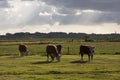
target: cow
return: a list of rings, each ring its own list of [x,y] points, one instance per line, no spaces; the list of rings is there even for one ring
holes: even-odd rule
[[[22,56],[26,55],[27,56],[28,55],[28,51],[27,46],[23,44],[19,44],[19,50],[20,54],[18,55]]]
[[[49,61],[49,55],[51,57],[51,61],[54,61],[55,56],[58,62],[60,62],[60,55],[62,46],[60,45],[55,45],[49,44],[49,46],[48,44],[46,48],[47,56],[47,61]]]
[[[60,45],[56,45],[57,49],[59,54],[61,54],[61,52],[62,46]]]
[[[94,47],[85,45],[81,45],[80,48],[79,56],[80,54],[81,56],[81,61],[83,61],[83,55],[86,54],[88,55],[88,59],[90,63],[90,60],[93,60],[94,51]]]

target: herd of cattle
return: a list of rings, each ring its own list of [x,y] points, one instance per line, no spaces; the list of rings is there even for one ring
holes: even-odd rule
[[[51,57],[51,61],[55,61],[54,60],[55,57],[57,61],[60,62],[61,52],[62,46],[60,45],[56,45],[50,44],[46,46],[46,51],[47,55],[46,53],[47,57],[47,61],[49,61],[49,57]],[[80,45],[80,50],[79,55],[81,55],[81,61],[83,61],[83,55],[86,54],[88,55],[88,59],[90,62],[93,58],[94,51],[94,47],[90,46],[82,45]],[[28,49],[26,45],[20,44],[19,47],[20,56],[28,55]]]

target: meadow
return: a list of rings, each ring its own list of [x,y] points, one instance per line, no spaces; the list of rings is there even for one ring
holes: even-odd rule
[[[120,53],[120,42],[85,42],[81,40],[77,39],[74,39],[74,41],[71,41],[71,39],[39,39],[35,40],[6,40],[0,41],[0,80],[84,80],[82,79],[87,80],[119,80],[120,78]],[[61,62],[57,62],[56,60],[53,62],[47,62],[46,59],[46,53],[45,49],[47,44],[60,44],[64,47],[62,47],[62,51]],[[79,51],[79,47],[81,44],[86,45],[90,45],[95,47],[95,51],[94,60],[91,62],[86,61],[88,60],[87,55],[84,56],[84,62],[80,61],[80,56],[78,55]],[[22,43],[26,44],[29,50],[29,56],[19,57],[18,55],[19,53],[18,48],[18,44],[19,44]],[[69,50],[68,52],[68,48],[69,46]]]

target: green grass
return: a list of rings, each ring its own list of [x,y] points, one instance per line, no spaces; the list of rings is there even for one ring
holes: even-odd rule
[[[23,57],[13,56],[1,56],[0,59],[0,80],[36,80],[84,80],[82,79],[89,80],[119,80],[120,78],[120,59],[120,55],[95,55],[93,61],[89,63],[88,61],[87,63],[87,56],[85,56],[84,62],[82,62],[80,61],[80,57],[77,55],[63,55],[61,59],[61,62],[56,62],[56,59],[55,61],[51,63],[52,62],[46,62],[46,56],[42,56],[37,55],[33,56],[27,56]]]
[[[0,80],[84,80],[82,79],[87,80],[119,80],[120,78],[120,55],[114,55],[115,53],[120,54],[120,42],[82,42],[82,40],[76,39],[75,38],[73,42],[70,42],[71,39],[39,39],[35,40],[10,40],[0,41]],[[62,46],[62,58],[60,63],[59,63],[55,61],[51,63],[52,62],[46,62],[46,52],[45,50],[48,43],[55,44],[61,44]],[[90,45],[95,47],[95,54],[94,59],[91,63],[87,62],[88,59],[86,55],[83,63],[80,60],[79,51],[79,47],[81,44],[84,45]],[[18,48],[18,44],[19,44],[22,43],[26,44],[29,50],[29,56],[19,57],[18,55],[19,53]],[[68,46],[69,48],[69,54],[68,51]]]
[[[69,40],[61,40],[61,39],[57,41],[54,41],[57,39],[53,40],[53,39],[47,41],[47,39],[43,40],[45,41],[41,40],[43,41],[38,41],[34,42],[36,41],[31,42],[27,41],[29,42],[25,41],[26,42],[22,41],[24,42],[20,41],[14,42],[0,42],[0,55],[18,55],[19,53],[18,48],[18,44],[23,43],[27,45],[30,53],[30,55],[45,55],[46,51],[45,49],[46,49],[47,44],[51,43],[51,44],[55,43],[53,44],[61,44],[62,46],[62,54],[67,54],[72,55],[70,54],[77,55],[79,54],[79,47],[81,44],[84,45],[90,45],[95,47],[95,54],[120,54],[120,42],[83,42],[79,40],[77,40],[77,39],[72,42],[69,42]],[[68,51],[68,46],[69,48],[69,54]]]

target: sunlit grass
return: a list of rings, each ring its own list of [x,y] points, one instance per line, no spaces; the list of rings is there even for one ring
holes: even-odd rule
[[[103,80],[109,79],[110,80],[119,80],[120,76],[119,77],[120,71],[120,63],[119,65],[120,59],[120,55],[95,55],[94,59],[91,63],[87,62],[87,57],[86,55],[83,62],[80,61],[80,57],[76,55],[63,55],[61,59],[61,62],[57,62],[55,59],[55,61],[51,63],[52,62],[46,62],[46,56],[41,56],[38,55],[34,56],[27,56],[23,57],[13,56],[1,56],[0,59],[0,79],[2,79],[6,80],[9,78],[12,80],[13,77],[13,79],[21,80],[19,79],[26,80],[37,80],[41,79],[46,80],[57,80],[55,79],[64,80],[80,80],[84,79],[89,80],[93,79],[94,80],[101,80],[100,78],[101,76]]]

